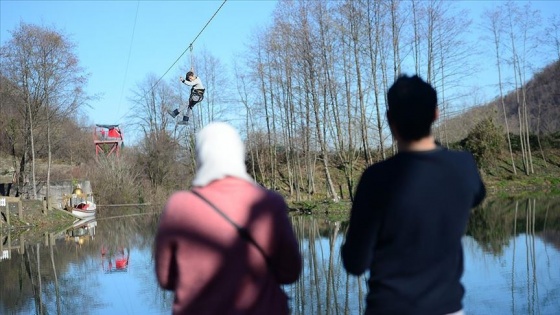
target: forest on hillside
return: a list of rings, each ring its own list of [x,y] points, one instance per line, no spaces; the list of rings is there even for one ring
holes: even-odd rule
[[[472,114],[486,106],[496,113],[493,124],[509,121],[501,135],[518,134],[524,150],[530,149],[530,135],[558,131],[558,61],[536,74],[531,61],[537,55],[552,60],[560,59],[559,35],[560,17],[545,21],[527,3],[505,2],[484,13],[483,25],[473,25],[467,13],[450,1],[324,1],[282,0],[276,8],[271,25],[255,32],[245,55],[237,61],[235,80],[229,80],[223,73],[224,65],[207,50],[193,59],[207,89],[204,101],[195,107],[194,121],[187,127],[177,126],[166,112],[168,108],[187,101],[188,93],[175,82],[160,80],[153,73],[137,79],[138,84],[129,100],[134,114],[128,127],[138,134],[138,142],[127,147],[119,162],[106,158],[96,163],[92,141],[93,124],[83,116],[89,100],[95,97],[84,90],[88,77],[75,51],[76,43],[65,33],[53,27],[19,23],[1,48],[0,83],[0,154],[9,158],[19,194],[35,198],[37,183],[61,177],[90,178],[97,187],[123,187],[119,192],[108,191],[102,196],[112,202],[115,198],[141,200],[160,198],[175,189],[188,188],[196,168],[193,153],[195,132],[210,121],[225,120],[234,112],[243,118],[232,121],[243,133],[247,146],[249,173],[260,183],[294,200],[325,199],[337,201],[350,198],[363,168],[396,153],[385,117],[385,93],[393,81],[407,69],[412,69],[438,90],[441,119],[434,131],[441,144],[448,145],[468,138],[472,149],[483,137],[474,133],[479,122]],[[468,63],[477,53],[495,61],[500,93],[492,104],[469,103],[470,113],[459,105],[466,93],[461,87],[465,80],[476,75],[477,65]],[[55,164],[73,165],[69,171],[56,174],[50,167]],[[471,40],[474,29],[483,33],[484,49],[480,52],[479,40]],[[506,142],[494,142],[497,150],[507,150]],[[233,91],[224,89],[228,82],[234,82]],[[452,123],[462,118],[466,114],[467,123]]]
[[[526,115],[528,132],[537,135],[548,135],[560,132],[560,59],[538,72],[523,86],[488,103],[472,107],[440,124],[438,134],[444,134],[443,129],[445,128],[449,141],[454,142],[463,139],[474,126],[484,119],[489,117],[506,131],[506,123],[510,133],[519,134],[521,128],[524,124],[522,120]]]

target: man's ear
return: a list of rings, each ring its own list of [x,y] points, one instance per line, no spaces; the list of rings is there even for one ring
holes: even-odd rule
[[[434,122],[439,119],[439,109],[436,107],[434,114],[434,118],[433,120]]]

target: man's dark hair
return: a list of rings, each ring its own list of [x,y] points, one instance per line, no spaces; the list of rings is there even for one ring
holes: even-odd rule
[[[188,71],[190,72],[187,72],[186,76],[187,80],[189,76],[194,76],[194,73],[192,71]]]
[[[431,131],[431,126],[435,119],[435,114],[437,106],[437,94],[431,85],[425,82],[416,75],[410,77],[406,75],[401,75],[390,88],[387,95],[388,105],[388,110],[387,115],[390,123],[401,138],[406,141],[418,140],[429,135]]]

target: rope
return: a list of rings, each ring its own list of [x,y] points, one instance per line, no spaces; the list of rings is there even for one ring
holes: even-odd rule
[[[96,218],[97,221],[108,220],[120,218],[132,217],[139,216],[144,216],[148,215],[161,214],[161,212],[149,212],[147,213],[129,214],[125,215],[113,216],[108,217]]]
[[[129,49],[125,71],[125,73],[121,90],[121,93],[117,109],[117,113],[118,113],[120,109],[120,105],[121,105],[124,92],[125,85],[129,66],[133,40],[137,23],[138,12],[139,10],[140,1],[138,1],[136,11],[133,28],[130,42]]]
[[[181,58],[187,51],[187,50],[191,49],[191,52],[194,43],[198,38],[213,19],[224,5],[227,1],[228,0],[224,0],[222,4],[220,6],[215,12],[205,25],[190,44],[173,63],[166,71],[156,82],[146,94],[151,93],[152,91],[163,78],[171,69]]]
[[[100,205],[98,204],[95,206],[100,207],[116,207],[133,206],[149,206],[152,204],[150,203],[135,203],[133,204],[116,204]]]
[[[191,67],[190,71],[194,72],[194,57],[192,43],[190,47],[191,59]]]

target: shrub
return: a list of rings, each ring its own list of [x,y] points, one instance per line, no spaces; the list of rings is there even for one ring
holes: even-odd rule
[[[474,156],[480,167],[487,167],[492,165],[505,147],[505,139],[503,131],[495,124],[491,118],[486,118],[477,124],[469,133],[465,139],[461,141],[462,147],[471,152]]]

